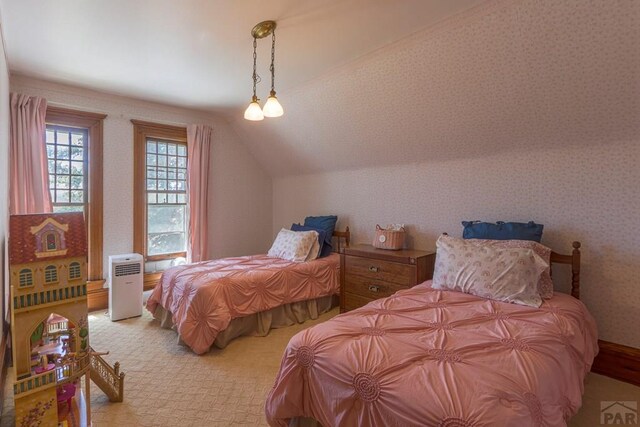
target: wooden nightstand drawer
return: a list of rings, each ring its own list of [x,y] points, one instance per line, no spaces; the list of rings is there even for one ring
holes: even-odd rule
[[[350,256],[346,258],[346,273],[350,275],[356,275],[364,277],[396,283],[400,285],[408,286],[412,284],[412,276],[415,276],[415,266],[393,262],[384,261],[375,259]]]
[[[361,276],[351,274],[348,270],[345,276],[344,288],[346,292],[374,299],[390,296],[399,290],[410,288],[408,285],[399,285],[394,283],[377,280]]]
[[[376,299],[371,299],[363,297],[359,295],[352,294],[348,292],[344,294],[344,307],[343,311],[347,311],[355,309],[363,306]]]
[[[390,296],[400,290],[409,288],[432,278],[435,258],[435,253],[415,250],[402,250],[396,251],[376,249],[370,245],[357,245],[341,249],[341,265],[340,269],[341,291],[341,312],[348,311],[362,306],[374,300]]]

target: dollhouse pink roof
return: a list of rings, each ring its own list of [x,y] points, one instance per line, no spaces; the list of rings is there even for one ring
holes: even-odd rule
[[[16,215],[10,216],[9,253],[9,264],[22,264],[52,259],[87,256],[87,239],[83,212],[59,213]],[[66,254],[42,258],[36,257],[37,247],[36,236],[33,232],[50,219],[54,221],[48,221],[55,226],[61,225],[68,230],[64,231]]]

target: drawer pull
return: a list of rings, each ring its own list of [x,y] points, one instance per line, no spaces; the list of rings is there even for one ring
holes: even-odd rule
[[[374,272],[379,272],[379,268],[375,266],[370,266],[369,269],[369,271]]]
[[[376,285],[369,285],[368,289],[370,292],[374,292],[376,293],[380,291],[380,287]]]

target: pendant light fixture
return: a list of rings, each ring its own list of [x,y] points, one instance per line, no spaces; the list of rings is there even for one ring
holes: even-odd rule
[[[275,56],[275,31],[272,31],[272,37],[271,60],[270,68],[271,76],[271,89],[270,94],[264,106],[263,111],[265,117],[279,117],[283,115],[283,109],[277,98],[274,86],[275,74],[274,62]]]
[[[251,102],[245,111],[244,118],[253,121],[259,121],[266,117],[279,117],[283,115],[283,109],[276,96],[274,83],[275,79],[275,69],[274,65],[275,59],[275,31],[276,25],[275,21],[263,21],[256,25],[251,32],[253,39],[253,96]],[[271,34],[272,36],[271,59],[270,69],[271,75],[271,89],[270,94],[265,104],[264,109],[261,109],[256,93],[256,86],[260,79],[256,71],[257,53],[256,54],[257,44],[257,40],[266,37]]]
[[[256,94],[256,88],[258,77],[256,70],[256,65],[257,55],[256,51],[257,45],[257,39],[254,34],[253,47],[253,76],[252,74],[253,82],[253,94],[251,102],[245,111],[244,118],[251,121],[259,121],[264,119],[263,113],[258,101],[259,101]]]

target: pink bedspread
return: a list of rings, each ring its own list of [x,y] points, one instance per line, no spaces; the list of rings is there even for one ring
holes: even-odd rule
[[[198,354],[207,352],[215,340],[218,333],[226,328],[232,319],[249,315],[285,304],[302,301],[339,293],[339,255],[331,254],[330,256],[309,262],[295,263],[262,255],[228,258],[175,267],[165,271],[147,303],[147,309],[154,314],[158,305],[172,313],[173,321],[182,340]]]
[[[290,418],[302,416],[316,419],[324,426],[563,426],[580,407],[584,379],[597,352],[597,332],[594,320],[580,301],[564,294],[557,294],[538,308],[498,302],[456,292],[431,290],[429,281],[297,333],[289,342],[274,387],[268,396],[265,409],[268,422],[273,426],[285,426]]]

